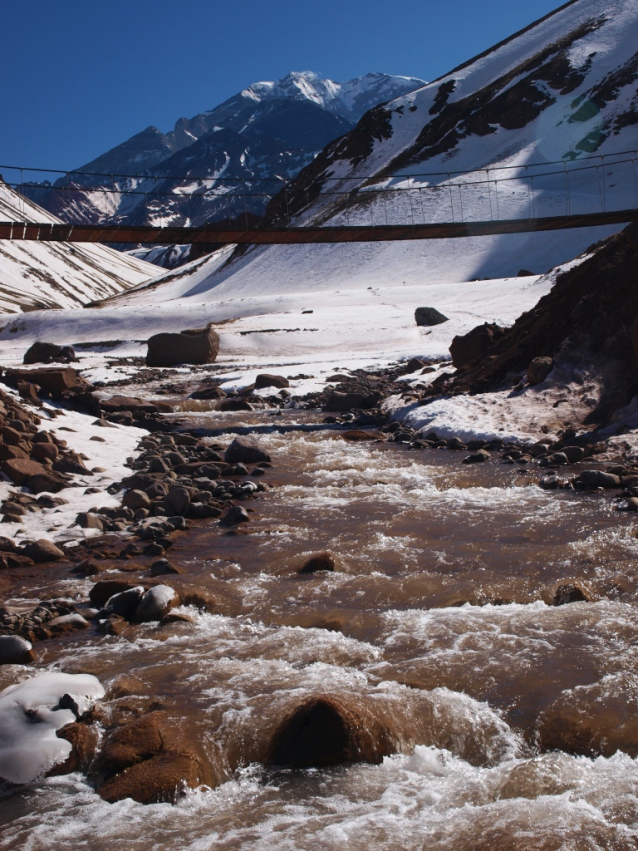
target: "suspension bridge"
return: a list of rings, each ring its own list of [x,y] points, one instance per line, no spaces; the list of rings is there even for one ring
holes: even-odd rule
[[[491,167],[465,172],[439,172],[347,177],[322,176],[305,187],[299,180],[218,176],[125,175],[31,169],[0,165],[4,175],[8,170],[20,178],[3,184],[19,191],[21,219],[0,221],[0,239],[21,241],[112,243],[144,245],[189,244],[280,244],[343,243],[462,238],[502,234],[527,233],[620,224],[638,220],[638,151],[625,152],[534,164]],[[25,196],[42,200],[47,193],[54,193],[54,207],[65,220],[76,216],[76,221],[35,221],[37,210]],[[61,175],[55,183],[25,180],[24,171]],[[144,224],[131,224],[122,211],[128,211]],[[270,202],[270,216],[262,217]]]

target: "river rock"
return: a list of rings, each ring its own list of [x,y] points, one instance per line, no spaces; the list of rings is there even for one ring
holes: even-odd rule
[[[147,622],[158,621],[172,609],[179,604],[179,598],[174,589],[166,585],[157,585],[146,592],[139,604],[135,613],[135,619],[139,622]]]
[[[370,713],[359,704],[340,696],[321,695],[308,698],[290,712],[277,729],[270,743],[264,760],[267,765],[296,768],[320,767],[342,763],[365,762],[377,764],[395,750],[389,731]]]
[[[586,470],[581,472],[576,481],[581,483],[585,488],[592,489],[599,487],[609,489],[620,487],[620,477],[616,475],[598,470]]]
[[[125,411],[129,411],[135,416],[141,414],[154,413],[158,411],[158,406],[150,402],[142,400],[136,397],[132,397],[119,395],[115,395],[100,401],[101,408],[108,413],[117,413]]]
[[[107,611],[131,621],[136,614],[137,609],[144,594],[144,588],[141,586],[135,586],[115,594],[106,601],[105,608]]]
[[[418,371],[423,369],[427,365],[425,361],[420,358],[414,357],[409,360],[405,365],[405,374],[411,374]]]
[[[132,587],[130,583],[126,580],[107,579],[109,580],[100,580],[93,585],[89,592],[89,599],[96,607],[103,607],[111,597]]]
[[[540,356],[533,359],[528,366],[527,379],[530,385],[534,386],[543,382],[552,370],[554,365],[552,357]]]
[[[289,381],[286,377],[270,374],[260,374],[256,376],[255,383],[255,389],[261,389],[270,387],[281,388],[285,388],[291,386]]]
[[[596,596],[590,588],[583,582],[572,581],[557,585],[552,597],[552,602],[554,606],[559,606],[577,602],[592,602],[596,600]]]
[[[324,409],[329,411],[346,412],[354,408],[361,409],[369,409],[374,407],[381,401],[381,393],[377,391],[372,391],[367,394],[356,392],[350,392],[334,391],[325,399]]]
[[[245,400],[239,399],[231,399],[223,399],[216,407],[217,410],[221,412],[246,411],[252,411],[253,409],[252,405]]]
[[[26,481],[26,486],[33,494],[48,493],[56,493],[67,487],[68,481],[63,474],[50,471],[46,471],[32,476]],[[85,470],[86,475],[89,472]]]
[[[258,446],[257,442],[253,438],[247,437],[236,437],[226,450],[224,454],[224,459],[226,463],[247,463],[270,462],[270,456]]]
[[[189,398],[202,400],[211,399],[223,399],[226,395],[225,391],[219,387],[210,387],[195,391],[191,393]]]
[[[10,383],[16,383],[20,380],[27,381],[39,385],[45,392],[54,397],[59,397],[68,392],[85,392],[91,389],[91,385],[74,369],[70,367],[45,367],[33,370],[11,369],[7,370],[5,374]]]
[[[147,508],[150,506],[151,502],[148,495],[142,490],[133,489],[128,491],[123,497],[122,502],[123,507],[129,508],[134,511],[140,508]]]
[[[15,484],[19,486],[25,486],[29,480],[33,477],[46,474],[47,470],[43,465],[36,461],[23,458],[4,459],[0,463],[0,468],[11,480]]]
[[[215,518],[220,516],[222,512],[221,509],[203,502],[193,501],[187,507],[184,513],[184,516],[190,519],[200,519]]]
[[[27,664],[34,660],[34,656],[32,649],[32,644],[28,641],[16,635],[2,635],[0,638],[0,664]]]
[[[415,311],[415,321],[417,326],[433,326],[447,322],[450,319],[433,307],[418,307]]]
[[[65,553],[52,542],[46,539],[41,539],[34,542],[27,543],[21,552],[36,563],[44,563],[65,558]]]
[[[76,518],[76,524],[81,528],[94,528],[103,531],[104,527],[102,520],[98,515],[91,512],[80,512]]]
[[[61,346],[56,344],[40,341],[36,341],[26,352],[23,358],[23,364],[48,363],[56,362],[63,363],[77,362],[78,360],[74,349],[70,346]]]
[[[189,490],[182,486],[175,486],[170,489],[164,500],[164,501],[174,515],[183,515],[191,500]]]
[[[567,458],[570,463],[576,463],[584,459],[585,453],[583,448],[578,446],[565,446],[560,450]]]
[[[207,772],[200,758],[192,751],[173,751],[169,750],[135,764],[103,783],[97,790],[99,795],[108,802],[112,803],[129,798],[142,804],[165,803],[175,803],[184,792],[185,788],[197,788],[201,785],[211,785]]]
[[[631,758],[638,756],[638,717],[635,711],[635,687],[632,674],[623,672],[604,677],[597,682],[564,690],[551,705],[540,714],[537,728],[539,745],[542,752],[558,751],[590,757],[610,757],[620,750]]]
[[[220,522],[223,525],[235,525],[239,523],[248,522],[250,518],[247,512],[242,506],[236,505],[229,510]]]
[[[33,445],[31,456],[36,462],[43,462],[47,460],[53,462],[58,458],[59,453],[59,449],[56,444],[45,442],[38,442]]]
[[[203,364],[215,362],[219,349],[219,337],[209,324],[205,329],[186,330],[179,333],[162,333],[152,336],[148,341],[148,352],[146,358],[146,366],[157,367],[172,367],[183,363],[192,364]]]
[[[94,756],[99,740],[98,732],[95,728],[84,723],[73,722],[56,731],[56,736],[67,741],[71,744],[71,752],[64,762],[57,764],[47,772],[47,776],[57,776],[66,775],[78,771],[86,771]]]
[[[335,572],[335,558],[333,554],[327,551],[312,554],[304,563],[299,570],[298,573],[303,575],[323,571]]]
[[[179,569],[174,566],[165,558],[161,558],[153,563],[150,568],[150,574],[154,577],[169,574],[178,574],[180,573]]]
[[[184,740],[180,741],[175,724],[163,712],[157,711],[146,715],[110,732],[106,736],[100,753],[94,763],[91,772],[95,779],[98,792],[103,799],[111,803],[128,798],[144,804],[167,802],[174,802],[186,787],[195,788],[201,784],[216,785],[223,777],[212,777],[209,769]]]
[[[485,462],[491,458],[491,454],[485,449],[481,449],[476,452],[469,455],[464,458],[462,464],[469,464]]]

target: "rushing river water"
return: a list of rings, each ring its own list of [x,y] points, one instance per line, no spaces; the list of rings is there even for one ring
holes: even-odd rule
[[[632,516],[616,512],[610,496],[543,492],[517,464],[462,465],[459,452],[418,452],[381,444],[348,443],[333,432],[266,434],[258,438],[275,463],[264,479],[278,487],[254,501],[250,534],[224,535],[209,525],[192,530],[170,553],[182,571],[174,587],[196,586],[218,601],[218,615],[190,609],[194,624],[131,627],[119,638],[82,637],[47,643],[43,663],[71,673],[93,672],[120,700],[154,701],[201,743],[227,779],[218,788],[187,793],[177,804],[104,803],[80,774],[53,778],[0,801],[0,848],[27,851],[46,849],[242,849],[299,851],[303,849],[473,849],[635,849],[638,845],[638,693],[638,618],[635,559],[638,548]],[[281,720],[311,696],[330,696],[370,721],[371,736],[382,729],[392,752],[379,763],[284,771],[264,768],[262,761]],[[300,577],[295,571],[310,553],[326,549],[337,555],[337,571]],[[558,584],[584,582],[594,601],[548,606]],[[135,678],[138,695],[121,699],[113,687],[124,678]],[[55,594],[71,587],[68,579],[60,579]]]

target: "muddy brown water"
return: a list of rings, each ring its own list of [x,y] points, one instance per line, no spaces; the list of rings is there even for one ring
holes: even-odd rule
[[[189,792],[176,804],[103,803],[80,774],[48,779],[0,802],[0,846],[4,849],[83,848],[100,849],[254,849],[635,849],[638,844],[638,690],[638,619],[636,579],[636,519],[616,511],[613,496],[544,492],[535,485],[539,474],[498,461],[463,467],[461,452],[411,450],[384,444],[347,442],[334,430],[260,434],[275,464],[262,480],[276,487],[249,503],[252,520],[243,534],[225,534],[215,525],[201,523],[177,541],[169,557],[183,572],[170,584],[208,596],[210,613],[189,608],[193,625],[131,627],[120,637],[83,636],[44,644],[39,667],[96,674],[108,688],[134,676],[134,694],[119,701],[162,704],[177,726],[189,731],[227,779],[217,789]],[[379,762],[285,771],[264,768],[263,761],[280,722],[307,700],[318,695],[337,699],[387,737],[393,753]],[[336,572],[299,577],[295,572],[308,555],[327,548],[338,558]],[[547,604],[559,583],[584,582],[594,600],[555,607]],[[60,573],[53,584],[55,593],[75,592],[79,583]],[[228,415],[227,426],[246,424],[245,415]],[[191,424],[207,427],[210,417]],[[270,420],[251,415],[262,426]]]

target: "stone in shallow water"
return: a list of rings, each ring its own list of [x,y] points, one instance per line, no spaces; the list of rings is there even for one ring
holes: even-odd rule
[[[297,573],[304,575],[322,571],[327,571],[334,572],[335,568],[335,558],[333,554],[327,551],[314,554],[307,559]]]
[[[395,751],[388,730],[373,718],[363,717],[359,709],[344,699],[322,695],[310,697],[299,706],[280,724],[271,741],[265,760],[266,764],[296,768],[317,767],[352,762],[380,763],[384,757]]]
[[[135,619],[139,622],[144,622],[159,621],[174,607],[179,604],[179,598],[174,589],[166,585],[159,585],[148,590],[144,595],[137,608],[135,615]]]

